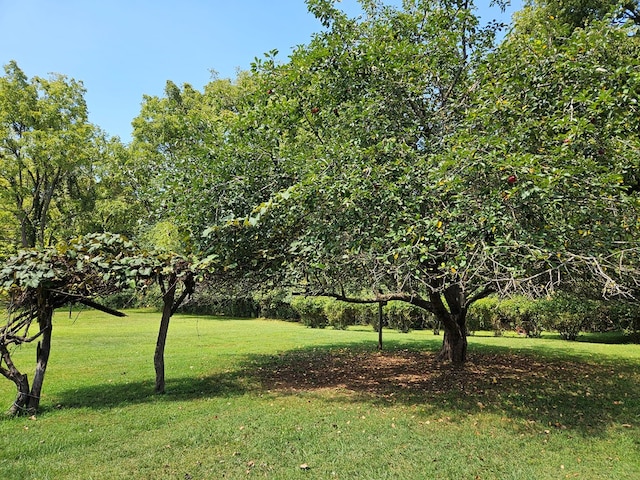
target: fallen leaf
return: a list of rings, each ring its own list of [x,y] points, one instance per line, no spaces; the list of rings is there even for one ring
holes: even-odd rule
[[[311,468],[307,465],[309,464],[304,463],[300,465],[300,469],[304,470],[308,470]]]

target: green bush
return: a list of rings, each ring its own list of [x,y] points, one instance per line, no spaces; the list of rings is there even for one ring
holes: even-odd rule
[[[258,316],[275,319],[286,320],[293,320],[297,321],[301,318],[291,304],[292,298],[290,293],[284,290],[278,290],[272,290],[255,294],[253,297],[257,305],[258,312]]]
[[[378,315],[378,304],[355,304],[356,314],[356,319],[355,324],[360,325],[370,325],[377,329]]]
[[[512,330],[524,334],[528,337],[533,337],[540,338],[542,331],[538,307],[538,301],[522,296],[518,296],[501,301],[498,306],[504,324],[508,326]]]
[[[324,328],[329,324],[329,320],[325,312],[325,305],[328,299],[321,297],[316,297],[294,296],[291,301],[291,306],[299,316],[302,323],[307,326],[313,328]]]
[[[534,300],[523,296],[518,296],[507,299],[500,299],[496,297],[490,297],[480,300],[472,305],[468,314],[468,328],[470,332],[480,329],[492,329],[495,335],[500,335],[506,330],[513,330],[531,337],[540,337],[543,330],[552,331],[557,331],[563,339],[575,340],[582,331],[610,331],[612,324],[611,316],[607,312],[603,302],[591,300],[560,292],[546,298]]]
[[[258,303],[249,295],[222,295],[214,289],[209,288],[205,285],[201,285],[196,290],[193,296],[189,299],[180,307],[179,311],[185,313],[203,315],[215,315],[245,318],[256,317],[258,312]]]
[[[324,307],[326,316],[330,325],[337,329],[346,329],[348,326],[356,324],[357,314],[355,304],[346,303],[334,300],[325,302]]]
[[[163,305],[162,294],[157,284],[154,284],[143,290],[125,290],[115,294],[106,297],[97,301],[108,307],[118,310],[132,308],[151,308],[162,309]]]
[[[640,305],[638,302],[620,301],[612,301],[607,303],[609,318],[611,323],[615,329],[623,332],[630,337],[633,342],[640,342]]]
[[[598,314],[597,302],[560,292],[551,296],[537,301],[537,309],[540,322],[545,330],[556,331],[560,334],[560,337],[566,340],[576,340],[578,336]]]
[[[405,302],[394,301],[387,304],[383,310],[383,315],[388,327],[396,330],[400,332],[407,333],[411,330],[418,329],[424,329],[430,322],[432,315],[420,308]]]
[[[503,330],[500,320],[501,318],[498,313],[498,308],[499,300],[494,297],[488,297],[477,301],[471,305],[467,314],[467,327],[468,333],[473,334],[473,332],[480,330],[492,330],[496,336],[501,335]]]

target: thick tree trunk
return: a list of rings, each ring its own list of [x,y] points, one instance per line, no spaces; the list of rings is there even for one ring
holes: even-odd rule
[[[456,364],[462,364],[466,361],[467,345],[467,338],[465,334],[460,334],[460,330],[454,331],[448,331],[445,326],[445,330],[442,348],[438,356],[438,359]]]
[[[42,337],[42,341],[38,342],[36,354],[36,368],[27,407],[29,412],[33,414],[38,411],[41,394],[43,384],[51,349],[52,325],[53,308],[48,305],[48,299],[44,296],[39,302],[38,320]]]
[[[450,362],[454,364],[463,364],[466,360],[467,347],[466,324],[466,316],[467,310],[465,304],[465,297],[463,292],[458,286],[454,285],[445,290],[444,295],[448,308],[443,303],[440,294],[435,293],[430,296],[431,302],[434,307],[434,313],[438,321],[442,324],[444,331],[443,345],[438,357],[439,360]]]
[[[14,381],[17,387],[18,392],[16,396],[16,399],[13,404],[9,410],[9,415],[16,416],[22,413],[29,411],[28,405],[29,401],[29,384],[27,374],[21,374],[14,378]]]
[[[164,301],[162,316],[156,346],[154,357],[154,364],[156,375],[155,389],[156,393],[165,393],[165,378],[164,353],[168,331],[170,321],[173,311],[175,296],[177,285],[177,280],[175,275],[171,275],[168,282],[168,287],[163,296],[163,303]]]

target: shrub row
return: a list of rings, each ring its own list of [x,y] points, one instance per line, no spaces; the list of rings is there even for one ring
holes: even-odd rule
[[[472,305],[468,314],[468,328],[471,333],[477,330],[493,330],[495,335],[500,335],[506,330],[514,330],[531,337],[539,337],[542,331],[556,331],[565,340],[575,340],[581,332],[594,332],[623,331],[630,334],[636,334],[640,329],[640,304],[627,302],[592,300],[561,293],[551,297],[533,300],[525,297],[516,297],[508,299],[501,299],[490,297],[479,301]]]
[[[557,331],[563,339],[574,340],[582,332],[595,332],[622,331],[640,340],[640,304],[631,302],[591,300],[562,293],[550,297],[536,300],[521,296],[507,299],[489,297],[476,302],[470,308],[467,319],[468,333],[472,334],[479,330],[492,330],[496,336],[507,330],[513,330],[530,337],[539,337],[543,331]],[[368,325],[378,329],[378,305],[345,303],[326,297],[293,296],[285,290],[274,290],[242,296],[225,296],[203,289],[181,308],[182,312],[197,314],[221,315],[240,317],[262,317],[298,321],[310,327],[317,328],[331,327],[343,329],[351,325]],[[411,330],[431,328],[437,331],[438,326],[431,314],[404,302],[389,302],[383,309],[383,325],[405,333]],[[111,297],[107,303],[114,308],[128,308],[140,306],[161,306],[160,291],[155,286],[145,295],[128,292]]]
[[[291,307],[295,310],[303,324],[315,328],[322,328],[329,326],[339,329],[344,329],[351,325],[371,325],[374,329],[378,330],[379,313],[377,304],[360,304],[343,302],[327,297],[312,297],[296,296],[291,299]],[[407,332],[413,329],[422,329],[434,326],[433,316],[419,308],[403,302],[389,302],[383,309],[382,321],[384,326],[395,329],[401,332]]]

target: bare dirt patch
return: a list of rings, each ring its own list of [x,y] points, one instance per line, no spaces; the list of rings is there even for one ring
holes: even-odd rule
[[[449,408],[465,411],[493,411],[502,415],[541,420],[558,428],[581,425],[588,428],[611,423],[629,424],[640,415],[640,397],[637,387],[640,377],[631,365],[607,365],[576,361],[560,361],[513,353],[475,353],[470,355],[467,363],[460,367],[438,362],[435,353],[404,350],[379,353],[341,349],[337,350],[297,351],[279,355],[260,365],[254,372],[263,388],[285,394],[308,392],[324,393],[332,391],[366,396],[374,401],[401,402],[426,405],[445,405]]]
[[[480,392],[495,384],[513,381],[530,383],[535,379],[553,377],[556,382],[584,372],[585,364],[567,363],[557,364],[535,360],[527,356],[508,354],[487,355],[483,354],[471,355],[464,366],[455,366],[437,361],[435,353],[404,350],[389,352],[354,352],[347,350],[334,351],[298,352],[281,355],[272,362],[259,368],[259,377],[264,386],[280,390],[311,390],[338,387],[375,394],[407,389],[429,393],[449,392],[453,390]]]

